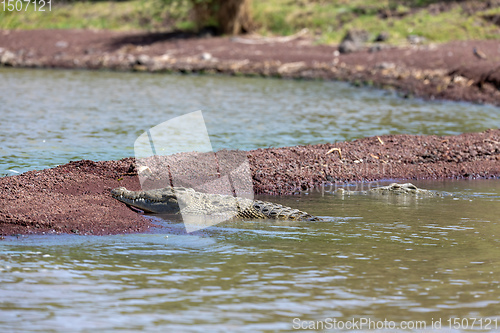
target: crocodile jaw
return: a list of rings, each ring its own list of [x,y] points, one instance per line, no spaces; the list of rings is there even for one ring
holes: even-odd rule
[[[154,191],[130,191],[123,187],[112,189],[111,193],[114,198],[128,205],[142,210],[147,213],[164,214],[172,214],[179,213],[179,206],[176,197],[171,193],[166,193],[160,190]]]

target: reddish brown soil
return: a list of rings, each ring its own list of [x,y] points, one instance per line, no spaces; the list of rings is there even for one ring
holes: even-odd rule
[[[398,90],[405,96],[418,96],[431,99],[459,100],[500,105],[500,44],[496,40],[455,42],[434,46],[430,45],[384,48],[380,51],[371,53],[367,50],[336,56],[337,46],[317,45],[308,37],[301,37],[285,42],[281,39],[237,38],[220,37],[200,38],[190,35],[175,33],[139,33],[82,30],[31,30],[27,31],[0,31],[0,65],[7,66],[127,70],[161,72],[179,72],[186,73],[197,72],[313,79],[317,78],[350,81],[357,85],[370,85]],[[486,55],[488,59],[481,59],[473,54],[474,46]]]
[[[500,129],[483,132],[446,137],[440,136],[389,135],[332,144],[254,150],[248,152],[255,192],[265,194],[292,194],[330,183],[385,179],[500,178]],[[146,231],[153,226],[150,221],[110,196],[110,189],[121,186],[134,190],[140,189],[133,158],[116,161],[94,162],[84,160],[41,171],[31,171],[20,175],[0,178],[0,235],[39,233],[69,233],[103,235]],[[187,164],[181,167],[188,172],[191,166]]]

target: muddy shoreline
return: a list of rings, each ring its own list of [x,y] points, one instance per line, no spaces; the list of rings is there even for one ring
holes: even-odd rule
[[[410,45],[395,47],[387,45],[346,54],[338,54],[338,45],[315,45],[313,39],[302,35],[296,38],[222,37],[201,38],[194,35],[178,33],[157,33],[80,30],[45,30],[11,31],[0,31],[0,66],[12,67],[80,69],[130,71],[160,73],[201,73],[303,79],[318,79],[346,81],[361,86],[370,86],[396,90],[404,97],[421,97],[427,99],[441,99],[500,105],[500,49],[496,40],[470,41],[460,41],[437,45]],[[481,59],[474,55],[474,47],[486,55],[486,59]]]
[[[384,179],[452,179],[477,178],[500,179],[500,129],[493,129],[480,133],[469,133],[453,136],[389,135],[365,138],[348,142],[279,148],[258,149],[246,152],[252,173],[255,194],[286,195],[309,191],[315,187],[331,184],[339,184],[350,181],[370,181]],[[120,186],[139,191],[140,186],[133,158],[127,158],[119,161],[106,161],[96,162],[85,160],[73,162],[50,169],[30,171],[20,175],[0,178],[0,235],[57,233],[69,233],[84,235],[100,235],[144,232],[153,227],[152,222],[110,197],[110,190]],[[189,165],[182,165],[184,169],[189,170]]]

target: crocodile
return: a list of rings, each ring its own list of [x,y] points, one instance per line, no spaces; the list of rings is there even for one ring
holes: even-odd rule
[[[168,187],[144,191],[130,191],[122,186],[111,191],[112,197],[132,207],[140,209],[147,213],[160,214],[173,214],[225,216],[240,218],[315,221],[321,221],[321,219],[303,211],[278,204],[269,202],[225,195],[198,192],[191,188],[177,187]],[[410,183],[401,184],[393,183],[392,184],[362,191],[350,191],[342,188],[335,190],[334,195],[370,195],[428,197],[437,197],[450,195],[450,193],[420,189]]]
[[[400,183],[393,183],[389,185],[373,188],[367,190],[361,191],[351,191],[341,188],[336,190],[333,194],[346,195],[400,195],[420,197],[438,197],[450,195],[449,193],[445,192],[435,191],[417,188],[416,186],[410,183],[398,184]]]
[[[111,193],[114,198],[128,205],[148,213],[159,214],[217,215],[221,216],[225,215],[238,218],[261,219],[295,220],[306,221],[318,221],[322,219],[305,212],[278,204],[269,202],[227,195],[203,193],[198,192],[191,188],[177,187],[168,187],[144,191],[130,191],[123,187],[112,189]]]

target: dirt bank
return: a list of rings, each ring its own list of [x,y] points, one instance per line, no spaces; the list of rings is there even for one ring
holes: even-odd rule
[[[410,45],[397,48],[383,45],[372,50],[367,49],[349,54],[337,54],[338,46],[315,45],[312,39],[304,35],[295,38],[219,37],[200,38],[193,35],[178,33],[140,33],[81,30],[31,30],[27,31],[0,31],[0,65],[6,66],[48,68],[106,69],[126,71],[219,73],[235,75],[313,79],[327,79],[348,81],[358,85],[367,85],[398,90],[405,97],[416,96],[431,99],[444,99],[500,105],[500,50],[498,40],[453,42],[441,45]],[[474,47],[487,58],[482,59],[473,53]]]
[[[255,193],[264,194],[293,194],[326,184],[391,178],[406,179],[479,178],[500,178],[500,129],[485,132],[448,136],[389,135],[331,144],[253,150],[248,152]],[[0,178],[0,235],[39,233],[69,233],[101,235],[147,231],[152,225],[148,220],[110,197],[110,189],[121,186],[134,190],[141,189],[132,157],[118,161],[105,161],[101,162],[83,161],[72,162],[55,168],[38,171],[31,171],[20,175]],[[183,169],[189,170],[189,165],[183,165]]]

